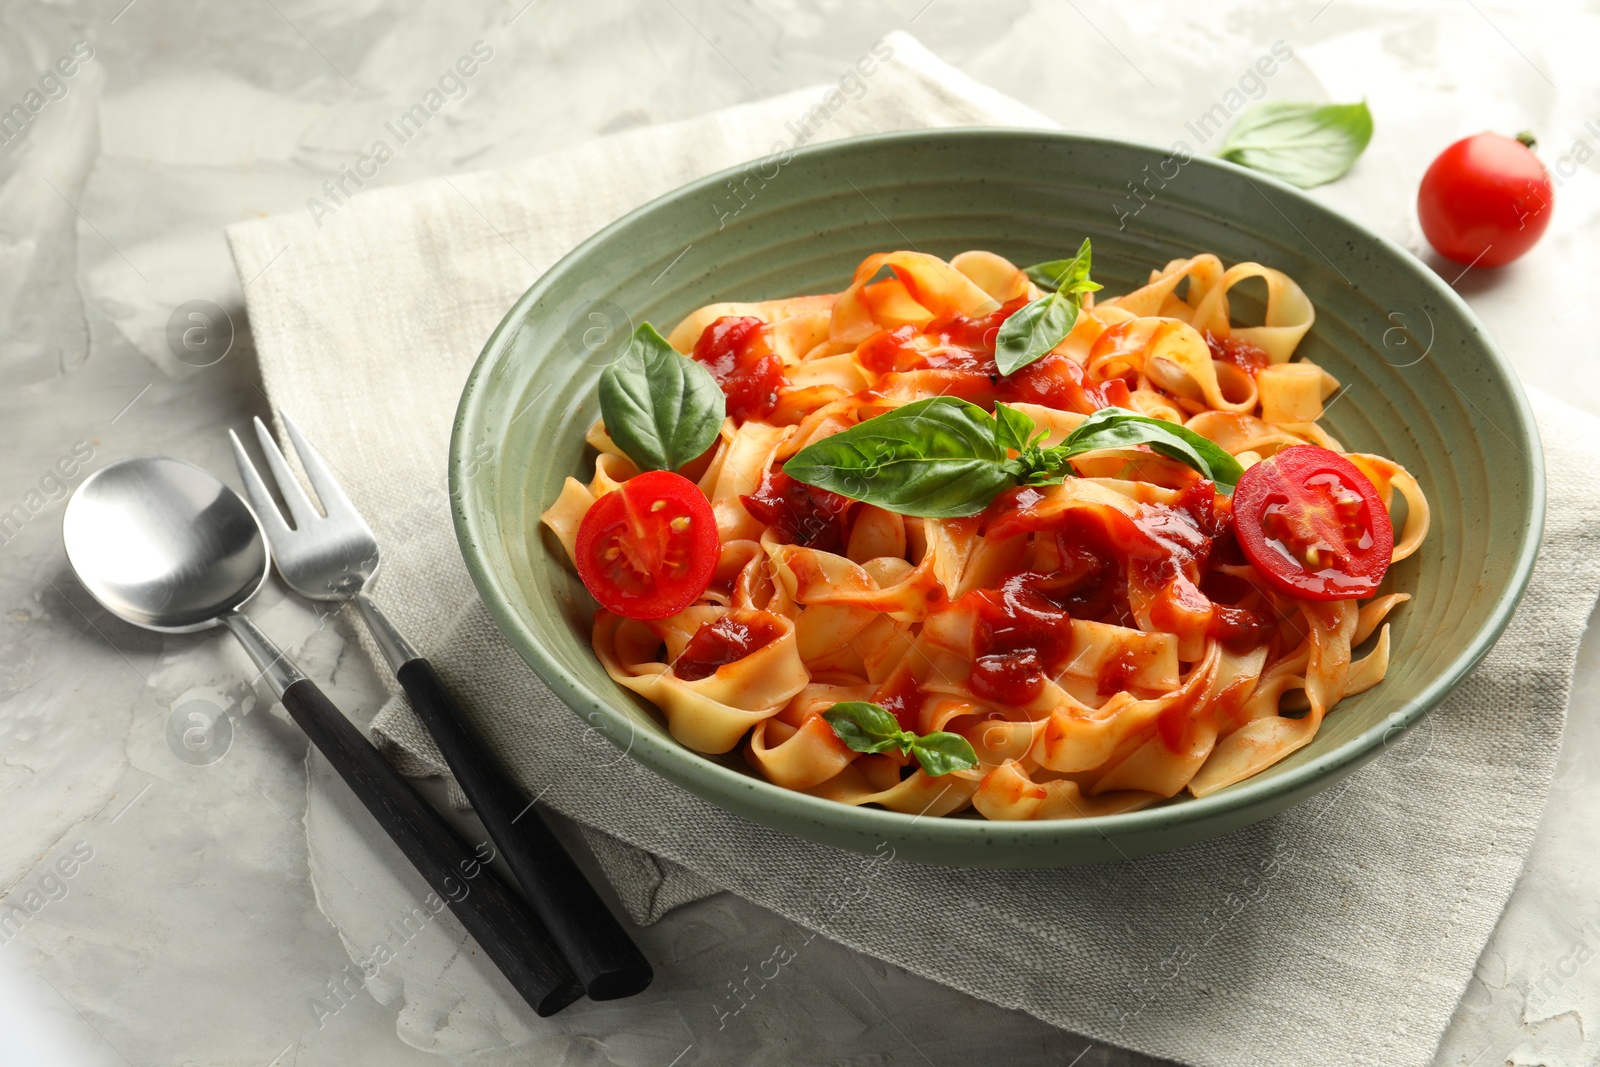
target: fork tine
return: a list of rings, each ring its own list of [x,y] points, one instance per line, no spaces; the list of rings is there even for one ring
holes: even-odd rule
[[[244,449],[236,433],[230,428],[229,434],[238,468],[251,506],[265,529],[270,545],[280,545],[282,539],[291,534],[257,469]]]
[[[298,479],[289,466],[277,444],[261,419],[257,416],[253,421],[257,437],[265,458],[277,484],[281,496],[291,512],[296,530],[303,530],[309,524],[321,518],[305,493]]]
[[[365,528],[366,523],[345,492],[325,460],[318,451],[305,437],[289,416],[280,409],[279,415],[286,429],[290,441],[328,517],[337,518],[347,523],[358,523]]]

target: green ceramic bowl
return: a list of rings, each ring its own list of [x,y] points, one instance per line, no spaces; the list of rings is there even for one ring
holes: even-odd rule
[[[630,745],[631,757],[702,798],[759,823],[838,847],[868,851],[887,839],[902,858],[949,866],[1044,867],[1092,863],[1174,848],[1261,820],[1322,790],[1373,757],[1442,700],[1478,661],[1505,627],[1530,575],[1545,513],[1541,448],[1529,407],[1507,362],[1461,299],[1418,260],[1284,184],[1226,163],[1200,158],[1181,164],[1148,147],[1039,131],[964,129],[890,134],[807,148],[790,159],[713,175],[652,202],[600,231],[547,271],[508,313],[485,347],[460,400],[449,471],[460,547],[486,606],[526,662],[577,714]],[[654,711],[608,679],[589,649],[592,603],[538,519],[567,475],[590,476],[592,455],[582,436],[597,415],[596,378],[615,343],[590,351],[606,334],[648,319],[665,330],[703,303],[839,290],[866,254],[907,247],[947,257],[966,249],[990,249],[1022,265],[1071,253],[1085,235],[1094,241],[1095,276],[1112,294],[1132,289],[1166,261],[1204,251],[1274,266],[1296,279],[1317,307],[1316,325],[1299,349],[1350,387],[1325,422],[1346,447],[1394,456],[1418,478],[1434,508],[1433,529],[1420,552],[1392,569],[1388,585],[1415,597],[1393,616],[1393,663],[1382,685],[1338,705],[1313,743],[1268,771],[1204,799],[1182,798],[1140,812],[1078,821],[1003,824],[970,817],[924,818],[833,803],[776,787],[749,774],[739,759],[709,759],[674,743]],[[1261,292],[1246,284],[1234,300],[1236,319],[1259,321]]]

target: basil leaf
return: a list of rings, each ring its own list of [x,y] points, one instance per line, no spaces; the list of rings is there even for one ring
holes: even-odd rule
[[[1007,452],[996,443],[996,420],[980,407],[955,397],[939,396],[907,404],[808,445],[784,464],[783,471],[801,482],[904,515],[941,518],[968,516],[982,511],[998,492],[1014,483],[1004,466]]]
[[[840,739],[853,751],[865,753],[879,753],[895,750],[903,752],[914,742],[914,735],[901,730],[895,717],[881,706],[868,702],[853,701],[837,703],[822,715]]]
[[[1007,462],[1007,469],[1018,486],[1043,486],[1062,483],[1067,475],[1073,473],[1065,462],[1068,454],[1059,446],[1048,449],[1033,447],[1025,450],[1017,457]]]
[[[1115,407],[1098,410],[1070,433],[1060,446],[1063,458],[1099,449],[1127,447],[1142,444],[1148,445],[1153,451],[1185,463],[1221,487],[1230,489],[1244,472],[1237,460],[1214,442],[1182,426]]]
[[[963,737],[954,733],[941,731],[924,735],[912,743],[911,752],[928,776],[937,777],[955,770],[969,770],[978,766],[978,760],[971,744]]]
[[[1030,416],[1004,403],[997,403],[995,409],[995,444],[1001,449],[1012,449],[1020,452],[1026,450],[1031,442],[1030,438],[1037,425]]]
[[[1024,269],[1025,274],[1040,288],[1048,292],[1056,291],[1060,287],[1060,283],[1077,264],[1077,258],[1048,261],[1030,266]]]
[[[1148,445],[1155,452],[1187,464],[1226,491],[1231,489],[1243,472],[1237,460],[1213,442],[1184,427],[1116,407],[1096,411],[1058,445],[1045,449],[1028,437],[1037,426],[1025,414],[998,403],[995,417],[966,401],[946,396],[913,402],[814,443],[789,459],[782,469],[796,480],[904,515],[945,518],[978,514],[1004,489],[1017,485],[1044,485],[1062,482],[1069,457],[1094,450]]]
[[[1006,319],[998,331],[996,349],[996,363],[1001,374],[1008,375],[1040,359],[1064,339],[1075,324],[1078,312],[1078,305],[1058,291],[1049,294],[1024,306]]]
[[[957,734],[940,731],[919,737],[912,732],[901,730],[895,717],[881,706],[868,702],[852,701],[837,703],[822,715],[840,739],[854,752],[874,754],[896,751],[913,755],[927,775],[937,777],[955,770],[973,769],[979,763],[970,742]]]
[[[1305,189],[1336,180],[1347,172],[1369,144],[1373,131],[1373,119],[1365,101],[1354,104],[1311,104],[1277,103],[1259,105],[1244,113],[1233,126],[1219,152],[1221,158],[1272,175]]]
[[[1081,292],[1097,290],[1103,287],[1089,280],[1091,255],[1089,239],[1085,239],[1076,255],[1070,259],[1048,261],[1025,268],[1025,274],[1042,289],[1049,291],[1063,290]]]
[[[678,353],[648,322],[636,328],[624,353],[601,373],[598,391],[602,417],[611,440],[642,470],[675,470],[703,454],[718,437],[725,415],[725,396],[714,378],[702,365]]]
[[[996,363],[1001,374],[1008,375],[1040,359],[1062,341],[1073,328],[1079,315],[1082,293],[1101,288],[1088,278],[1091,259],[1091,243],[1086,237],[1074,259],[1035,265],[1026,272],[1038,284],[1053,291],[1027,304],[1007,318],[998,331],[996,342]]]

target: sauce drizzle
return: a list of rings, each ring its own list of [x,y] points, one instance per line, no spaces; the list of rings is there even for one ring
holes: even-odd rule
[[[766,612],[732,612],[700,625],[672,666],[674,674],[684,681],[695,681],[709,677],[722,667],[735,662],[769,645],[782,634],[780,626]]]

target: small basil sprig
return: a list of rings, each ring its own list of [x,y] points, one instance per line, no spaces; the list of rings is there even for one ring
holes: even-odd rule
[[[837,703],[822,715],[838,737],[853,751],[873,754],[894,751],[911,754],[929,777],[941,776],[955,770],[970,770],[978,765],[976,754],[970,743],[958,734],[942,731],[921,735],[902,730],[894,716],[879,705],[867,702],[852,701]]]
[[[601,373],[598,390],[601,414],[611,440],[642,470],[674,471],[703,454],[718,437],[725,415],[725,396],[714,378],[701,364],[678,353],[652,325],[646,322],[636,329],[623,353]]]
[[[1001,374],[1008,375],[1038,360],[1058,345],[1074,327],[1080,311],[1082,294],[1103,288],[1090,279],[1091,253],[1090,241],[1085,238],[1074,258],[1046,262],[1027,268],[1025,273],[1041,288],[1048,290],[1046,295],[1025,305],[1007,318],[999,329],[996,340],[996,364]]]
[[[1038,427],[1031,417],[1019,410],[1003,403],[997,403],[993,417],[995,440],[999,448],[1023,451],[1048,435],[1042,432],[1036,436],[1034,432]]]
[[[1073,258],[1048,261],[1024,268],[1026,275],[1040,288],[1047,291],[1057,291],[1086,283],[1096,289],[1102,288],[1088,280],[1091,263],[1091,249],[1089,239],[1084,239],[1078,252]]]
[[[1097,410],[1056,446],[1043,447],[1044,435],[1024,412],[998,403],[995,416],[960,398],[943,396],[912,402],[813,443],[785,462],[784,472],[802,482],[903,515],[940,518],[970,516],[983,511],[1000,491],[1015,486],[1060,483],[1071,471],[1068,461],[1075,455],[1102,449],[1148,445],[1153,451],[1185,463],[1221,487],[1230,490],[1243,472],[1238,462],[1219,445],[1182,426],[1115,407]]]
[[[1370,142],[1374,122],[1365,101],[1354,104],[1324,104],[1275,103],[1258,105],[1243,114],[1233,126],[1219,152],[1221,158],[1277,177],[1306,189],[1335,180],[1348,171]]]

